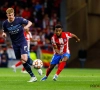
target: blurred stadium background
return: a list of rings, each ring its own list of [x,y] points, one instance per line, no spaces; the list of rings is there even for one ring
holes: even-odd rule
[[[21,16],[32,21],[34,23],[33,24],[30,28],[31,33],[32,31],[33,38],[40,38],[41,40],[40,42],[36,43],[31,42],[31,49],[30,47],[31,54],[31,58],[33,59],[40,58],[44,63],[44,67],[48,67],[50,61],[53,54],[52,48],[51,44],[50,39],[54,32],[54,27],[56,23],[61,23],[63,26],[64,31],[68,31],[73,33],[77,35],[81,40],[81,42],[80,43],[76,43],[74,40],[70,40],[70,43],[71,57],[66,66],[66,67],[71,68],[100,68],[100,49],[100,23],[100,0],[0,0],[0,29],[2,29],[2,23],[6,18],[6,14],[5,12],[8,7],[13,7],[15,11],[15,15],[17,16]],[[9,36],[5,39],[0,36],[0,67],[9,67],[13,64],[18,61],[15,57],[14,54],[9,37]]]

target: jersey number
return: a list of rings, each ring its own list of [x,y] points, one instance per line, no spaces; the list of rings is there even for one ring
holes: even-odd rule
[[[27,46],[24,46],[24,50],[27,51]]]

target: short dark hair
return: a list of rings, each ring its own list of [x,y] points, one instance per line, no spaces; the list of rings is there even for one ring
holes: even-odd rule
[[[55,24],[55,28],[62,28],[62,25],[61,24],[57,24],[56,26]]]

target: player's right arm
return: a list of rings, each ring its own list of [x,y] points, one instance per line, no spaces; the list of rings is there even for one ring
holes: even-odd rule
[[[67,34],[68,38],[73,38],[77,41],[75,42],[80,42],[80,39],[74,34],[69,32],[65,33]]]
[[[2,33],[2,37],[6,38],[7,36],[7,34],[5,32],[7,31],[5,27],[5,20],[2,25],[2,30],[1,35]]]
[[[54,37],[52,37],[51,40],[51,42],[55,52],[56,53],[61,55],[62,54],[58,48],[55,41]]]
[[[80,42],[80,39],[74,34],[72,34],[72,37],[77,41],[75,42]]]
[[[7,36],[5,32],[2,32],[2,37],[6,38]]]
[[[61,54],[57,47],[57,45],[53,45],[53,47],[56,53],[61,55],[62,53]]]

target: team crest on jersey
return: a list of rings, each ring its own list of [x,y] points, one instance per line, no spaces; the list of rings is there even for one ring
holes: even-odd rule
[[[23,19],[23,21],[28,21],[25,19]]]
[[[63,39],[65,43],[67,40],[66,38]]]

